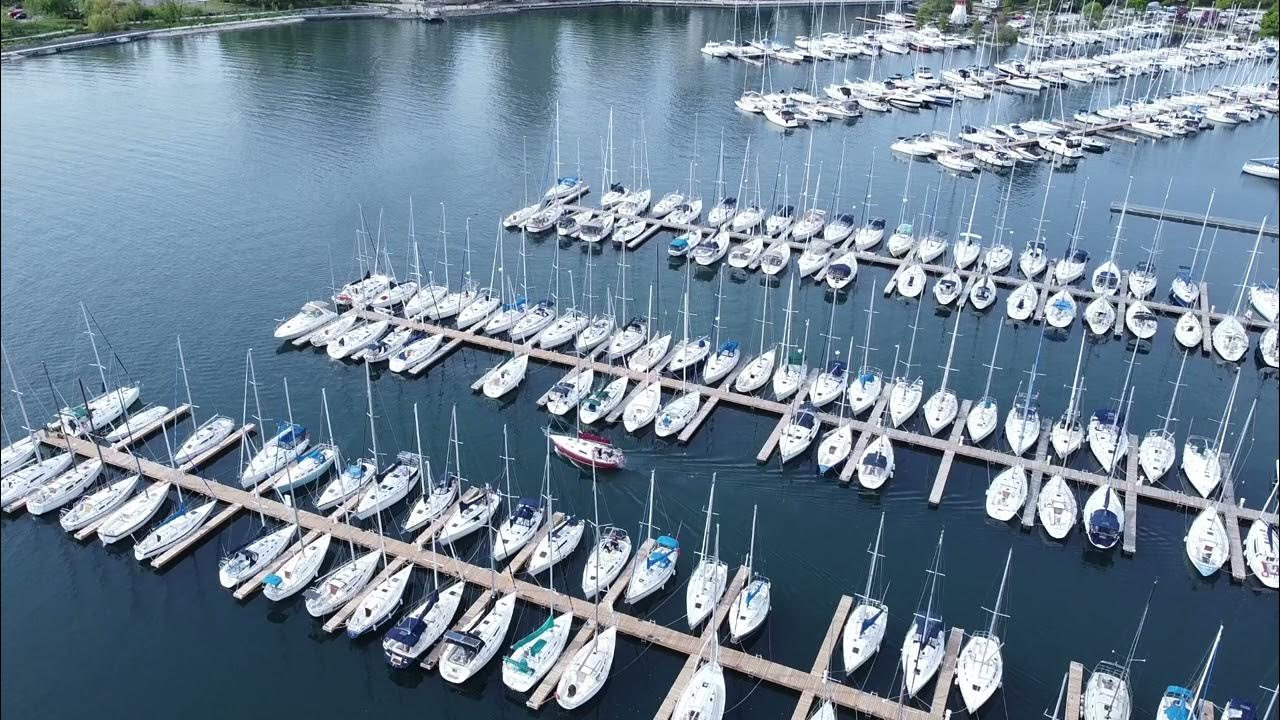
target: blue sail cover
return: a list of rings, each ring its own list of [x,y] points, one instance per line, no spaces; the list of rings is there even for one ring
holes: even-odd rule
[[[1189,720],[1192,715],[1191,705],[1193,698],[1191,691],[1184,687],[1170,684],[1165,691],[1163,700],[1171,700],[1161,715],[1161,720]]]
[[[1097,545],[1104,548],[1110,548],[1119,540],[1120,532],[1119,519],[1115,512],[1108,509],[1100,509],[1095,511],[1090,515],[1087,530],[1091,540]]]
[[[739,348],[739,342],[735,340],[730,340],[723,342],[720,348],[720,354],[735,354]]]
[[[834,377],[839,378],[844,375],[846,367],[846,363],[842,361],[832,361],[828,366],[828,373]]]
[[[559,178],[558,183],[560,185],[568,187],[571,187],[577,184],[581,180],[576,176],[566,176]]]
[[[875,613],[874,613],[862,621],[860,628],[860,634],[865,632],[873,626],[884,613],[884,608],[878,608]]]
[[[294,444],[305,437],[306,433],[305,427],[295,424],[281,423],[275,440],[282,445],[289,446]]]
[[[670,554],[679,550],[679,544],[677,540],[669,536],[664,535],[657,538],[657,543],[658,547],[647,556],[646,561],[646,566],[650,568],[657,566],[665,567],[670,564]]]

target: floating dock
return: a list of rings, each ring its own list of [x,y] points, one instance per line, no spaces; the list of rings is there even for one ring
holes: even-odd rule
[[[290,506],[229,485],[218,483],[148,460],[138,458],[77,438],[66,440],[77,454],[90,458],[100,452],[107,464],[130,472],[139,464],[143,475],[154,480],[171,482],[187,491],[226,503],[248,507],[287,524],[296,521],[311,537],[326,532],[339,541],[373,549],[384,549],[391,557],[459,579],[485,590],[464,614],[463,625],[467,616],[476,617],[496,594],[512,593],[525,602],[569,612],[583,621],[592,622],[598,616],[600,625],[616,627],[620,633],[689,657],[686,667],[695,666],[707,651],[707,641],[719,627],[746,579],[745,567],[738,568],[733,581],[701,635],[694,635],[615,610],[607,599],[598,605],[584,599],[565,595],[515,577],[515,573],[491,573],[489,569],[463,562],[411,543],[381,535],[338,520],[347,508],[341,507],[328,517]],[[953,627],[930,711],[904,707],[893,700],[839,683],[823,683],[825,674],[804,671],[724,646],[718,653],[722,667],[799,694],[816,692],[837,705],[881,720],[942,720],[962,630]],[[613,596],[625,585],[620,579],[610,591]],[[423,665],[438,657],[439,644]],[[261,577],[241,587],[261,583]],[[682,687],[678,678],[672,689]]]
[[[1109,209],[1113,213],[1123,213],[1134,216],[1195,225],[1204,225],[1208,227],[1256,235],[1260,232],[1269,237],[1280,237],[1280,230],[1277,226],[1216,216],[1207,216],[1203,213],[1197,213],[1165,209],[1158,207],[1112,202]]]

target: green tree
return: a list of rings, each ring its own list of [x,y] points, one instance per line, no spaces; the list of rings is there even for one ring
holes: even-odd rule
[[[1102,21],[1105,10],[1102,4],[1095,0],[1084,5],[1081,11],[1082,15],[1092,23],[1096,25]]]
[[[74,0],[27,0],[26,7],[33,16],[57,17],[75,17],[80,15],[80,9]]]
[[[1127,0],[1126,7],[1133,10],[1144,11],[1146,8],[1148,0]]]
[[[1221,11],[1229,10],[1240,5],[1240,0],[1215,0],[1214,5],[1215,8]]]
[[[1260,22],[1260,35],[1263,37],[1269,37],[1273,38],[1277,37],[1280,30],[1278,27],[1277,7],[1274,3],[1269,10],[1264,14]]]

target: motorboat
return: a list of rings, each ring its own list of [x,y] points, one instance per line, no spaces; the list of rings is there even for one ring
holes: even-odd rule
[[[986,510],[989,517],[1001,522],[1008,522],[1023,509],[1028,491],[1028,481],[1025,469],[1020,464],[1003,469],[992,481],[986,491]]]
[[[336,319],[338,315],[326,303],[318,301],[312,301],[304,304],[298,313],[280,323],[275,329],[273,334],[275,338],[286,341],[300,338],[318,330]]]
[[[616,447],[606,438],[592,433],[580,432],[576,436],[551,433],[547,435],[556,454],[574,464],[583,467],[592,467],[604,470],[615,470],[625,467],[625,457],[622,451]]]

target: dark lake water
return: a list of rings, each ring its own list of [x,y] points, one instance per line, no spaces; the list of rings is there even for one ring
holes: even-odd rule
[[[839,207],[860,214],[873,162],[870,214],[897,218],[909,165],[887,151],[898,134],[1039,115],[1041,100],[1009,97],[914,115],[895,113],[786,135],[731,106],[743,87],[759,83],[759,68],[705,58],[697,48],[733,33],[731,11],[628,9],[467,20],[432,26],[385,22],[310,23],[277,29],[156,41],[4,65],[0,93],[4,344],[38,415],[52,410],[41,362],[60,392],[71,395],[76,377],[98,382],[76,303],[85,302],[129,376],[144,382],[144,399],[174,405],[181,388],[174,338],[181,335],[200,413],[240,414],[244,352],[253,347],[264,416],[285,417],[283,378],[289,378],[294,417],[320,430],[320,388],[327,389],[337,438],[351,453],[367,445],[363,368],[273,343],[273,323],[353,273],[353,238],[361,207],[372,228],[381,213],[396,270],[406,272],[409,198],[424,262],[441,274],[440,214],[445,206],[453,282],[464,268],[464,219],[471,218],[471,272],[488,278],[498,219],[522,202],[526,162],[530,193],[543,187],[558,102],[564,163],[599,185],[602,136],[613,108],[618,174],[628,179],[643,117],[654,193],[687,185],[691,158],[702,195],[711,200],[722,131],[727,177],[736,185],[748,136],[768,201],[781,163],[794,201],[800,193],[809,136],[825,199],[840,181]],[[1226,626],[1210,696],[1255,696],[1277,682],[1277,598],[1254,583],[1199,578],[1186,561],[1182,540],[1191,517],[1164,507],[1140,505],[1137,556],[1092,554],[1078,531],[1063,544],[986,519],[982,492],[997,469],[957,462],[940,509],[925,502],[940,456],[899,447],[896,478],[877,496],[815,477],[812,460],[757,466],[753,457],[776,420],[722,407],[686,446],[609,431],[628,453],[629,470],[601,479],[601,515],[636,532],[650,468],[658,472],[658,524],[696,549],[710,475],[717,472],[721,554],[734,564],[746,553],[752,505],[759,505],[758,568],[773,578],[774,611],[749,651],[808,668],[839,597],[861,590],[877,519],[883,511],[891,619],[881,655],[852,681],[883,694],[895,683],[898,654],[939,529],[945,528],[943,607],[947,624],[982,629],[1006,551],[1012,548],[1004,689],[983,716],[1032,719],[1052,703],[1069,660],[1091,665],[1127,648],[1149,585],[1159,579],[1136,672],[1134,718],[1151,716],[1165,684],[1190,682],[1219,622]],[[52,519],[3,519],[3,711],[20,716],[144,717],[178,708],[184,717],[339,716],[527,717],[523,701],[505,694],[494,662],[474,685],[458,691],[436,677],[389,671],[375,642],[328,637],[298,603],[234,602],[216,584],[218,553],[250,532],[245,517],[164,574],[140,567],[129,552],[75,544]],[[1099,262],[1111,245],[1117,218],[1106,210],[1133,177],[1133,202],[1159,206],[1171,177],[1169,207],[1199,213],[1216,188],[1215,214],[1255,221],[1280,215],[1276,185],[1238,172],[1245,158],[1277,154],[1277,120],[1265,120],[1184,140],[1126,145],[1054,175],[1044,220],[1052,254],[1064,250],[1082,192],[1087,204],[1081,241]],[[535,364],[514,399],[496,405],[464,390],[496,357],[465,349],[420,379],[374,373],[380,448],[413,449],[412,404],[423,410],[425,451],[443,461],[450,405],[457,404],[466,474],[478,482],[500,475],[501,423],[509,427],[520,490],[537,491],[545,417],[533,402],[561,371]],[[1237,494],[1258,507],[1271,488],[1278,430],[1276,378],[1260,371],[1251,353],[1243,364],[1232,443],[1253,397],[1259,409],[1241,450]],[[678,671],[682,658],[623,641],[606,691],[580,716],[651,718]],[[1138,350],[1131,429],[1139,434],[1159,424],[1181,356],[1166,317],[1155,339]],[[1212,433],[1236,370],[1198,353],[1187,362],[1176,433]],[[642,305],[652,283],[662,326],[674,330],[687,267],[669,264],[661,236],[631,255],[628,294]],[[937,206],[936,224],[952,233],[967,216],[976,181],[911,165],[910,214]],[[961,397],[978,397],[1004,300],[989,314],[962,313],[952,383]],[[1082,324],[1046,339],[1039,369],[1042,414],[1055,417],[1065,407]],[[723,282],[722,334],[756,348],[761,276],[730,275]],[[1109,404],[1121,389],[1130,344],[1106,339],[1087,349],[1085,411]],[[1038,326],[1005,325],[994,391],[1006,411],[1036,354]],[[1215,306],[1231,309],[1253,237],[1222,231],[1206,272]],[[1013,177],[1005,242],[1019,250],[1040,219],[1048,165]],[[952,318],[926,295],[913,361],[931,394],[940,380]],[[861,342],[869,293],[880,293],[888,271],[867,265],[835,311],[833,348]],[[878,296],[872,362],[888,369],[897,345],[906,354],[915,303]],[[730,718],[786,717],[795,697],[729,673]],[[566,245],[559,255],[565,297],[571,272],[579,293],[590,262],[600,300],[616,281],[618,253]],[[809,283],[795,293],[800,326],[809,321],[809,355],[822,358],[831,299]],[[1199,228],[1169,223],[1160,242],[1161,295],[1177,266],[1189,262]],[[552,480],[561,508],[590,513],[590,480],[556,462]],[[705,269],[689,277],[695,327],[710,330],[719,278]],[[978,200],[976,231],[990,235],[1009,178],[987,174]],[[1124,268],[1146,257],[1157,223],[1130,218],[1118,255]],[[529,281],[538,296],[548,293],[556,241],[528,244]],[[659,622],[683,628],[683,586],[642,610]],[[808,30],[807,11],[783,11],[776,33],[785,39]],[[1265,239],[1254,277],[1276,281],[1277,243]],[[777,86],[807,85],[811,67],[771,69]],[[785,287],[769,290],[775,336],[780,333]],[[235,452],[208,468],[210,478],[234,478]],[[512,635],[541,623],[541,611],[523,608]],[[520,237],[503,233],[508,272],[514,272]],[[909,72],[912,59],[888,57],[876,72]],[[1090,99],[1083,89],[1063,96],[1068,113]],[[21,422],[8,396],[3,411],[10,432]],[[576,587],[585,550],[564,567]],[[483,563],[484,543],[465,542],[461,550]],[[830,64],[817,67],[819,85],[830,81]],[[866,76],[866,62],[856,61],[848,77]],[[973,62],[968,53],[930,64]],[[1072,464],[1094,467],[1084,450]],[[142,451],[163,458],[158,440]]]

